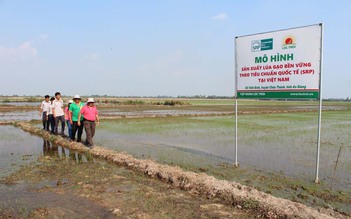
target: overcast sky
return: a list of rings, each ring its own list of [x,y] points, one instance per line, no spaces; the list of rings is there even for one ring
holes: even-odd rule
[[[153,96],[158,95],[234,95],[234,37],[244,35],[320,23],[324,22],[324,98],[339,97],[343,98],[351,96],[351,23],[351,0],[329,1],[285,1],[261,0],[243,1],[183,0],[117,1],[68,1],[0,0],[0,72],[1,78],[0,95],[19,95],[52,94],[57,90],[66,95],[89,95],[93,94]]]

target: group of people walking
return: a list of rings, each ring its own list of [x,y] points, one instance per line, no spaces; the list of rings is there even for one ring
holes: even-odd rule
[[[68,137],[65,135],[65,127],[67,124],[68,132],[68,136],[72,141],[80,142],[82,141],[83,127],[85,128],[86,138],[85,145],[91,148],[94,148],[93,138],[95,134],[96,124],[100,124],[99,123],[98,111],[94,103],[95,103],[94,98],[88,98],[87,102],[83,103],[81,98],[79,95],[75,95],[72,99],[68,101],[66,108],[64,108],[64,104],[60,92],[56,92],[55,97],[51,97],[48,95],[45,96],[45,100],[41,103],[40,107],[40,111],[39,115],[42,117],[43,127],[46,131],[50,131],[52,134],[59,135],[59,123],[61,123],[61,130],[60,134],[64,137]]]

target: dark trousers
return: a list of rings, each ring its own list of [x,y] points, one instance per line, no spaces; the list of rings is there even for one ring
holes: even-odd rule
[[[47,118],[47,112],[43,112],[42,115],[42,119],[43,129],[48,131],[49,129],[49,120]]]
[[[51,133],[54,133],[55,124],[55,120],[53,116],[53,114],[49,114],[48,117],[48,123],[50,124],[51,128]]]
[[[93,140],[94,134],[95,136],[95,131],[96,125],[95,121],[91,121],[85,120],[83,124],[84,124],[84,126],[86,134],[86,144],[87,142],[88,146],[92,146],[94,145]]]
[[[65,120],[64,116],[56,116],[55,120],[55,124],[54,133],[57,134],[58,134],[58,125],[60,121],[61,123],[61,134],[64,134],[65,124]]]
[[[72,125],[70,124],[70,120],[66,120],[66,124],[68,129],[69,138],[72,139]]]
[[[75,140],[76,133],[78,130],[77,141],[77,142],[81,142],[81,138],[83,131],[83,126],[84,122],[82,121],[80,126],[78,126],[78,122],[77,121],[73,121],[72,128],[72,134],[71,139],[74,140]]]

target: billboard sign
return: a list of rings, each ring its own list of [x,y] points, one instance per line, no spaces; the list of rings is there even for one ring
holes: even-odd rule
[[[322,41],[322,24],[308,26],[264,33],[244,36],[236,37],[235,42],[236,76],[236,94],[237,98],[272,99],[318,99],[320,89]]]

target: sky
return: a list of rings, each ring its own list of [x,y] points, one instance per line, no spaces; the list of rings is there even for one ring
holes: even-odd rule
[[[234,37],[239,36],[320,23],[324,23],[323,98],[342,98],[351,97],[351,41],[351,0],[330,1],[272,0],[233,1],[225,0],[151,0],[147,1],[137,0],[94,1],[82,0],[71,1],[65,0],[55,1],[33,0],[0,0],[0,95],[39,95],[52,94],[58,90],[65,95],[93,95],[138,96],[218,95],[233,96],[235,92],[234,49]]]

